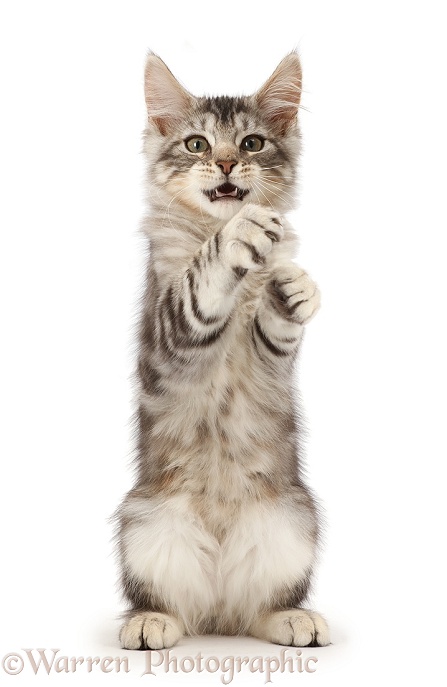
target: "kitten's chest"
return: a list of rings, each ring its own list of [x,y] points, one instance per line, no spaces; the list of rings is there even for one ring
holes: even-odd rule
[[[248,326],[254,315],[259,305],[264,286],[268,279],[268,273],[265,269],[257,272],[252,272],[246,275],[243,292],[241,294],[237,314],[241,321],[242,329],[246,337],[250,330]]]

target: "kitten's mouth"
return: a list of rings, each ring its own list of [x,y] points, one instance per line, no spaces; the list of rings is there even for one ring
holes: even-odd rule
[[[204,194],[209,198],[212,203],[217,200],[234,199],[241,200],[248,194],[249,190],[247,189],[242,189],[229,182],[227,182],[211,190],[203,190]]]

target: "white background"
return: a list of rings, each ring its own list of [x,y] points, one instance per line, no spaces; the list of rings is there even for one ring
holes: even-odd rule
[[[297,45],[304,69],[302,125],[305,145],[302,166],[301,205],[292,218],[301,238],[300,262],[320,282],[324,306],[306,334],[300,376],[309,429],[307,452],[309,482],[325,504],[328,526],[313,602],[332,625],[333,646],[310,651],[319,658],[316,674],[275,676],[273,684],[372,685],[443,684],[445,625],[443,552],[445,535],[446,256],[446,56],[441,2],[277,0],[261,3],[103,1],[49,2],[2,2],[0,19],[1,369],[1,655],[28,647],[55,647],[68,656],[121,655],[116,636],[119,601],[108,517],[131,484],[129,424],[132,406],[133,328],[142,276],[143,246],[137,230],[141,213],[143,163],[140,134],[144,125],[143,68],[148,47],[159,53],[184,84],[195,93],[254,92],[286,53]],[[176,655],[277,655],[280,648],[250,639],[184,639]],[[220,684],[218,675],[160,675],[143,678],[157,684]],[[12,684],[34,684],[28,665],[18,677],[0,676]],[[141,675],[143,656],[132,651],[129,679]],[[264,676],[246,672],[232,684],[263,684]],[[97,673],[87,676],[91,684],[119,678]],[[53,675],[53,680],[88,679],[82,676]]]

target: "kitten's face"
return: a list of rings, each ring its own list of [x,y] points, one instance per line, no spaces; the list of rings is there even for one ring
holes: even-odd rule
[[[149,157],[151,191],[152,200],[172,209],[174,205],[205,219],[210,216],[227,221],[247,202],[269,205],[283,213],[293,206],[293,193],[299,144],[299,133],[296,116],[301,92],[301,73],[297,56],[293,54],[286,57],[264,86],[254,96],[240,97],[194,97],[182,88],[159,58],[151,54],[146,69],[146,98],[149,116],[149,125],[146,135],[146,151]]]

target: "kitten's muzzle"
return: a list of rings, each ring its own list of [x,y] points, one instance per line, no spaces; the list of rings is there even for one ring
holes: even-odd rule
[[[229,182],[227,182],[213,189],[209,190],[204,190],[203,192],[210,200],[212,202],[223,199],[234,199],[241,200],[249,193],[248,189],[242,189]]]

